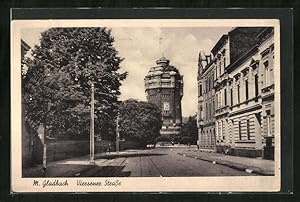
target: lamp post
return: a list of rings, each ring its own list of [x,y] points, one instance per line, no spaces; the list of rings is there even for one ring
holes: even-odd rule
[[[95,145],[95,141],[94,136],[95,138],[94,131],[94,121],[95,115],[94,104],[95,102],[94,97],[95,89],[93,81],[91,84],[91,110],[90,127],[90,159],[89,164],[91,165],[95,165],[95,151],[94,153]],[[117,117],[117,137],[117,142],[116,146],[118,152],[119,150],[119,143],[118,126],[118,122],[119,114]],[[98,93],[97,94],[105,95],[106,96],[113,97],[115,96],[107,93],[96,92]]]
[[[44,177],[48,176],[46,175],[47,163],[47,152],[46,154],[47,150],[46,141],[45,142],[46,138],[46,135],[47,131],[45,123],[44,126],[45,128],[44,133],[42,137],[43,151],[43,166],[42,171],[43,169]]]
[[[91,165],[95,165],[94,154],[94,83],[92,83],[91,86],[91,111],[90,128],[90,159],[89,164]]]
[[[42,168],[45,178],[47,175],[47,149],[46,140],[48,132],[48,128],[46,124],[44,122],[44,133],[42,137],[43,151],[43,168]],[[47,104],[47,113],[49,113],[50,112],[51,104],[49,101]],[[47,114],[46,117],[47,119]]]

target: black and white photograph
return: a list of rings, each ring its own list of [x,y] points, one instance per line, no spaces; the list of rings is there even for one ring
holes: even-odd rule
[[[144,20],[100,20],[12,20],[12,104],[12,176],[12,189],[16,192],[74,192],[142,191],[275,191],[280,189],[280,85],[279,24],[277,20]]]

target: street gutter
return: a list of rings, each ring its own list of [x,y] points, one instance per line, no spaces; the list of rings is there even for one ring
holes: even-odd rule
[[[263,170],[260,168],[246,165],[237,163],[231,161],[212,159],[214,158],[208,158],[196,156],[186,154],[182,153],[176,153],[178,154],[187,157],[192,158],[209,162],[215,164],[221,165],[232,168],[237,170],[242,171],[249,173],[252,173],[264,176],[274,176],[274,173]]]

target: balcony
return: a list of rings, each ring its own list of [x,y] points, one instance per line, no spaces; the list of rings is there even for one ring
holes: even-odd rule
[[[262,93],[267,93],[273,90],[274,90],[274,84],[270,84],[272,85],[267,86],[262,89]]]
[[[226,106],[221,107],[215,110],[215,117],[217,117],[218,116],[229,112],[229,108],[227,104]]]
[[[264,99],[270,97],[274,95],[274,84],[272,84],[266,87],[261,90],[262,94],[262,99]]]

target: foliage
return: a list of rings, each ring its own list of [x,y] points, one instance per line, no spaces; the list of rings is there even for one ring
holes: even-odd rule
[[[95,84],[95,126],[96,134],[103,134],[108,135],[114,133],[114,129],[108,127],[115,121],[117,103],[117,99],[120,94],[119,89],[122,80],[126,78],[127,73],[119,73],[120,65],[122,58],[119,57],[117,51],[113,46],[114,39],[111,35],[111,31],[105,28],[51,28],[41,34],[40,45],[34,47],[31,57],[27,57],[24,61],[27,68],[26,73],[22,78],[23,101],[25,104],[26,119],[32,127],[37,128],[41,123],[47,126],[49,135],[59,138],[75,139],[82,138],[86,139],[89,133],[90,121],[91,82]]]
[[[155,139],[156,144],[158,142],[171,142],[172,140],[170,136],[164,135],[162,135],[158,137]]]
[[[119,109],[120,119],[119,123],[120,127],[120,136],[126,140],[129,140],[137,142],[142,146],[154,143],[155,139],[160,135],[159,132],[162,125],[161,112],[159,108],[155,105],[151,103],[130,99],[125,101],[121,104]]]
[[[178,141],[184,144],[196,144],[198,138],[198,134],[197,123],[196,115],[194,115],[189,117],[187,123],[182,124],[181,135],[180,137],[177,137],[176,142],[178,142]]]

